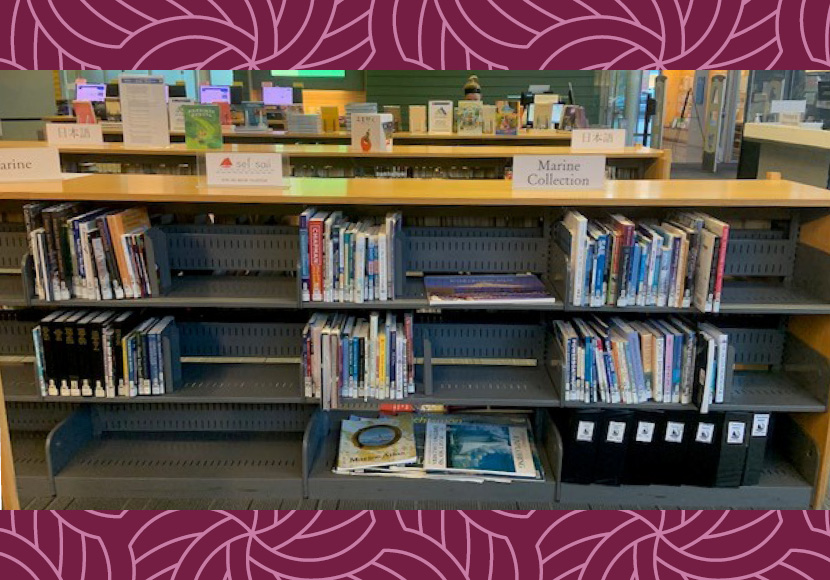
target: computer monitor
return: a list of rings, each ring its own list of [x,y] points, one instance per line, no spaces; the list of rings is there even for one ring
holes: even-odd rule
[[[222,102],[230,104],[230,86],[211,86],[207,85],[200,87],[200,103],[207,104],[220,103]]]
[[[174,84],[176,85],[170,85],[168,92],[169,97],[178,98],[186,98],[187,96],[186,86],[184,85]]]
[[[565,104],[553,104],[552,106],[551,119],[551,123],[556,124],[560,123],[563,111]]]
[[[118,82],[113,82],[106,85],[106,97],[111,97],[118,98],[120,95],[120,88]]]
[[[106,97],[107,90],[106,85],[102,83],[103,84],[78,84],[76,88],[76,100],[80,101],[99,102],[104,102]]]
[[[264,105],[268,106],[289,105],[293,104],[293,89],[290,87],[270,87],[262,87]]]
[[[230,99],[231,104],[236,105],[241,105],[243,101],[243,86],[235,85],[230,87]]]

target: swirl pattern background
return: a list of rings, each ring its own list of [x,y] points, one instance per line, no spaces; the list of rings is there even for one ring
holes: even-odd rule
[[[512,68],[516,69],[641,68],[689,69],[830,68],[830,43],[826,40],[830,19],[830,0],[527,0],[3,0],[0,21],[0,67],[28,69],[154,69],[195,68],[216,69],[363,68],[386,69],[457,69]]]
[[[830,578],[830,517],[827,512],[680,511],[662,512],[557,511],[531,512],[471,511],[389,511],[246,511],[5,512],[0,515],[0,556],[4,578],[50,580],[257,580],[271,579],[390,580],[538,579],[553,580],[689,580],[693,579],[792,580]]]

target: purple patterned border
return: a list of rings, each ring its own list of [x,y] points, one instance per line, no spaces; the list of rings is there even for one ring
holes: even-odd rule
[[[149,511],[103,512],[65,511],[61,512],[5,512],[0,515],[0,568],[5,579],[74,580],[280,580],[311,579],[350,580],[509,580],[709,580],[797,580],[830,578],[830,517],[827,512],[685,511],[550,511],[538,512],[462,511]]]
[[[28,69],[116,69],[193,68],[216,69],[248,68],[267,69],[312,68],[375,69],[475,69],[498,68],[518,69],[639,68],[691,69],[830,68],[830,47],[827,42],[830,0],[527,0],[3,0],[0,10],[0,67]]]

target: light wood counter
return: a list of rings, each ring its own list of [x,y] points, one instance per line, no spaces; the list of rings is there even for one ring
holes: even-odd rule
[[[830,208],[830,190],[782,180],[751,181],[673,180],[608,181],[604,189],[581,191],[544,190],[536,191],[512,191],[510,182],[505,180],[346,179],[292,178],[287,189],[213,188],[200,187],[198,178],[193,176],[117,175],[92,174],[59,182],[0,183],[0,200],[80,200],[142,203],[153,202],[296,204],[467,206],[536,206],[559,207],[565,206],[672,207],[803,207]]]
[[[793,126],[774,123],[746,123],[744,127],[743,137],[750,140],[775,142],[795,146],[801,146],[815,148],[830,149],[830,132],[819,129],[810,129],[798,126]]]

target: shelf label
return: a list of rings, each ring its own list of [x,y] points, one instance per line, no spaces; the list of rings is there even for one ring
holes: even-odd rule
[[[678,422],[673,422],[669,421],[666,426],[665,441],[672,443],[681,443],[683,439],[684,429],[685,431],[685,424]]]
[[[606,439],[607,442],[618,443],[623,443],[626,427],[626,423],[618,421],[609,421]]]
[[[30,148],[0,148],[0,182],[61,180],[62,176],[58,149],[54,147],[32,147]]]
[[[728,429],[727,438],[727,444],[743,444],[746,426],[745,422],[739,421],[732,422],[728,422],[727,429]]]
[[[650,443],[652,442],[655,429],[655,423],[651,422],[641,421],[638,425],[636,436],[636,441],[642,443]]]
[[[520,155],[513,158],[513,190],[580,190],[603,189],[605,184],[605,172],[606,160],[605,156],[540,156]]]
[[[766,437],[768,432],[770,418],[770,414],[756,414],[753,418],[752,437]]]
[[[47,141],[51,145],[100,145],[104,143],[103,136],[102,125],[98,124],[54,123],[45,124]]]
[[[626,133],[624,129],[574,129],[572,132],[571,149],[576,150],[594,150],[598,149],[605,150],[621,150],[625,148],[626,137]]]
[[[576,437],[577,441],[588,442],[592,442],[593,440],[594,429],[595,425],[594,422],[586,421],[579,421],[577,431],[577,435]]]
[[[229,153],[207,152],[205,158],[208,186],[264,187],[283,187],[283,166],[282,155],[269,153]]]
[[[699,423],[696,436],[695,441],[699,443],[710,444],[713,442],[714,428],[715,428],[714,424],[708,423]]]

